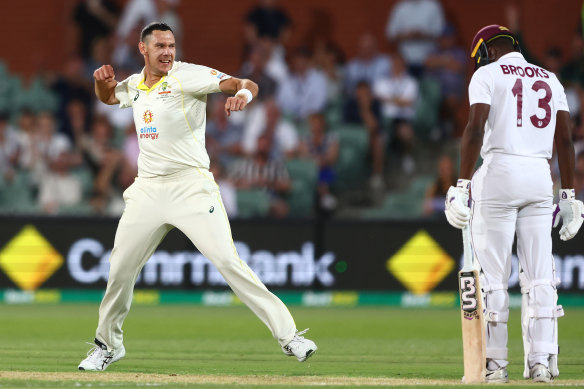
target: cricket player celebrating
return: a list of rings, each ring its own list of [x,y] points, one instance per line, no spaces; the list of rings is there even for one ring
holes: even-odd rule
[[[486,382],[508,382],[507,329],[509,299],[507,289],[511,268],[511,252],[515,233],[520,266],[520,281],[522,297],[522,325],[525,355],[524,377],[537,382],[549,382],[559,374],[557,362],[558,347],[557,334],[557,318],[563,315],[562,307],[557,305],[556,278],[552,253],[551,227],[564,220],[559,233],[562,240],[569,240],[575,236],[583,222],[583,203],[574,199],[573,179],[575,163],[567,101],[563,88],[553,73],[525,61],[514,34],[503,26],[491,25],[480,30],[473,39],[470,53],[477,67],[469,86],[470,111],[468,123],[462,138],[460,178],[456,187],[451,187],[447,194],[445,214],[450,224],[461,229],[470,223],[475,265],[480,268],[486,320]],[[563,189],[559,190],[559,203],[554,206],[549,161],[555,140]],[[483,165],[472,175],[480,151]]]
[[[235,78],[208,67],[175,61],[175,39],[171,28],[163,23],[151,23],[142,30],[139,46],[140,53],[144,56],[145,66],[142,73],[133,75],[121,82],[115,80],[113,67],[105,64],[94,72],[95,92],[99,100],[107,104],[119,104],[121,108],[132,107],[139,143],[138,176],[135,181],[124,193],[125,209],[119,223],[110,260],[110,270],[107,288],[99,310],[99,318],[94,347],[79,365],[80,370],[101,371],[125,356],[122,333],[122,324],[130,309],[135,281],[142,267],[168,232],[175,227],[181,230],[218,269],[237,296],[260,318],[280,344],[284,353],[303,362],[317,350],[315,343],[301,336],[305,332],[297,332],[294,320],[284,304],[270,292],[237,254],[232,238],[229,224],[217,186],[209,169],[209,158],[205,148],[206,99],[208,94],[218,92],[236,95],[226,100],[225,113],[243,110],[258,92],[258,86],[249,80]]]

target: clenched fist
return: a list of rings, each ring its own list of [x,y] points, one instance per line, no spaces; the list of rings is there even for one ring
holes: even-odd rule
[[[100,81],[109,82],[114,81],[115,77],[114,71],[112,66],[110,65],[104,65],[99,68],[95,70],[93,76],[96,81]]]
[[[245,96],[237,94],[236,95],[232,97],[228,97],[225,104],[225,111],[227,116],[230,116],[230,112],[243,110],[247,105],[247,101],[245,97]]]

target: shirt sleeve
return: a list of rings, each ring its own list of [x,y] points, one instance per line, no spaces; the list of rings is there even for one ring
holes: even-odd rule
[[[221,81],[231,78],[231,76],[217,70],[204,66],[192,64],[182,64],[182,69],[173,76],[178,80],[184,93],[186,94],[199,95],[204,95],[221,91],[219,85]]]
[[[123,81],[118,83],[115,88],[115,96],[119,101],[119,108],[127,108],[132,106],[132,100],[130,97],[129,88],[128,84],[130,78],[128,78]]]
[[[492,78],[490,74],[485,68],[481,68],[476,71],[472,77],[468,88],[469,98],[470,105],[481,103],[491,105],[491,102],[493,90],[493,82]]]
[[[560,97],[558,97],[557,108],[558,111],[565,111],[570,112],[566,94],[564,88],[560,82],[559,82],[556,77],[556,86],[558,93],[556,94]]]

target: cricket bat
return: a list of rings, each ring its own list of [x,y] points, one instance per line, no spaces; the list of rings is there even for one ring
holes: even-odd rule
[[[473,266],[473,252],[471,246],[470,228],[468,225],[462,229],[464,256],[463,267],[458,274],[461,310],[464,370],[464,383],[468,384],[481,383],[485,382],[486,358],[485,331],[485,323],[483,317],[483,304],[479,277],[479,273]]]

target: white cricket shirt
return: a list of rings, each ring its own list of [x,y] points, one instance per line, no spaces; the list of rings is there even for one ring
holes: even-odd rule
[[[207,94],[219,92],[219,82],[231,77],[216,70],[204,66],[175,61],[172,68],[167,75],[149,89],[144,83],[144,73],[134,74],[118,84],[115,89],[115,96],[120,102],[120,108],[132,107],[139,145],[138,177],[152,177],[170,174],[193,167],[209,168],[209,159],[205,146],[206,104]]]
[[[478,103],[490,104],[490,109],[486,125],[481,155],[484,159],[490,153],[502,153],[521,156],[551,158],[552,153],[557,111],[569,111],[564,88],[553,73],[527,62],[519,52],[513,52],[503,56],[497,61],[481,67],[474,73],[469,86],[469,95],[470,105]]]

